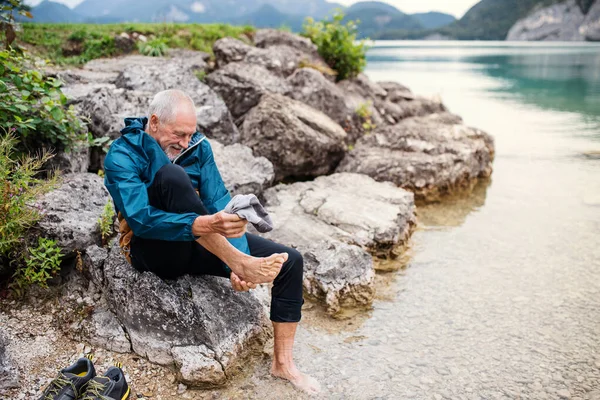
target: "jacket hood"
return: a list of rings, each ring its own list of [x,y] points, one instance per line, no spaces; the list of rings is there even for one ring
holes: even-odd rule
[[[125,118],[124,123],[125,121],[125,127],[120,131],[122,135],[130,133],[138,133],[143,132],[148,122],[148,117],[142,117],[140,118]]]

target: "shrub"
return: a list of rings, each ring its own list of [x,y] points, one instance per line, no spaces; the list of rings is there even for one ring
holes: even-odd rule
[[[61,250],[57,245],[56,241],[40,237],[38,241],[37,247],[30,247],[27,252],[27,255],[24,266],[19,267],[13,275],[13,279],[9,287],[16,296],[21,296],[28,287],[32,285],[37,285],[47,289],[47,281],[59,272],[62,257]]]
[[[371,109],[372,103],[370,100],[361,104],[355,111],[356,115],[361,119],[362,123],[362,127],[365,133],[369,133],[377,127],[372,121],[372,113]]]
[[[318,48],[319,53],[330,67],[337,71],[337,81],[354,77],[364,70],[366,63],[366,53],[367,47],[364,41],[355,43],[357,32],[357,27],[356,22],[352,21],[343,24],[344,14],[338,11],[333,17],[332,21],[321,21],[317,22],[310,18],[307,19],[303,27],[302,35],[309,38]]]
[[[51,176],[49,180],[43,180],[36,177],[42,165],[51,158],[51,154],[45,153],[33,157],[27,156],[15,157],[14,153],[17,141],[13,135],[14,129],[0,136],[0,262],[6,266],[9,262],[17,271],[15,277],[18,281],[16,288],[24,288],[24,283],[29,279],[41,278],[43,274],[31,278],[29,272],[17,272],[22,268],[31,268],[36,269],[35,261],[27,262],[28,253],[27,244],[24,238],[28,230],[38,222],[42,216],[43,210],[33,205],[37,198],[51,189],[56,185],[56,176]]]
[[[60,91],[61,82],[53,78],[45,76],[36,68],[32,60],[11,50],[0,51],[0,128],[6,131],[14,128],[14,133],[21,143],[21,150],[32,151],[44,146],[50,145],[57,148],[69,150],[77,142],[87,138],[83,123],[76,114],[73,107],[67,107],[67,97]]]
[[[156,57],[166,56],[168,49],[165,39],[154,39],[144,43],[143,42],[139,44],[139,52],[147,56]]]
[[[113,226],[115,215],[114,207],[111,200],[109,200],[104,207],[103,212],[101,216],[98,220],[98,223],[100,227],[102,242],[106,245],[108,239],[112,236],[113,232]]]

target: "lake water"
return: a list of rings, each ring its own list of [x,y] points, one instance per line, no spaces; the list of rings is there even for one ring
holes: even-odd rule
[[[451,111],[462,116],[466,124],[482,128],[496,138],[496,158],[491,182],[482,183],[471,193],[419,208],[419,229],[414,233],[407,269],[378,276],[378,295],[372,310],[347,321],[330,322],[318,309],[307,310],[298,335],[296,350],[299,367],[314,374],[324,385],[323,399],[556,399],[561,398],[600,399],[600,46],[581,44],[509,44],[502,42],[379,42],[369,51],[367,73],[375,81],[390,80],[401,82],[420,95],[440,96]],[[266,399],[298,398],[299,394],[281,382],[268,378],[266,361],[227,394],[245,399],[249,392]]]

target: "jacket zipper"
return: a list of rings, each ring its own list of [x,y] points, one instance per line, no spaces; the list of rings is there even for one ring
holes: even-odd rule
[[[206,139],[206,136],[203,136],[198,142],[193,145],[189,147],[185,150],[172,161],[173,164],[176,164],[181,158],[184,155],[200,144],[200,143]]]

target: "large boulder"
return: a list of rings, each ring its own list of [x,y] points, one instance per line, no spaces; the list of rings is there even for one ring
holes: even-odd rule
[[[304,247],[322,240],[335,240],[359,246],[378,256],[385,257],[392,255],[394,249],[405,244],[415,223],[414,195],[387,182],[378,182],[365,175],[349,173],[337,173],[332,175],[318,177],[313,181],[296,183],[287,185],[281,184],[269,189],[264,193],[265,203],[276,227],[267,236],[288,245]]]
[[[197,78],[189,64],[178,59],[173,61],[163,62],[155,65],[145,66],[133,65],[125,68],[119,75],[116,81],[117,87],[143,92],[150,92],[149,98],[159,91],[170,89],[179,89],[184,91],[194,100],[197,110],[198,129],[213,138],[227,144],[236,142],[239,136],[239,132],[234,124],[230,113],[222,99],[209,87]]]
[[[313,57],[294,48],[287,46],[280,45],[266,48],[266,49],[255,48],[245,56],[244,62],[261,65],[275,74],[279,76],[286,77],[292,74],[295,70],[304,66],[309,66],[328,73],[330,77],[333,73],[322,59]]]
[[[349,152],[337,169],[338,172],[354,172],[368,175],[379,181],[390,181],[401,187],[413,191],[420,199],[436,200],[442,195],[463,187],[470,187],[478,178],[491,176],[494,153],[494,143],[492,137],[480,130],[462,125],[460,117],[444,113],[406,119],[395,125],[378,128],[371,134],[364,137],[358,141],[353,151]]]
[[[258,345],[262,345],[266,339],[268,322],[264,309],[252,293],[236,293],[231,287],[229,280],[210,276],[186,276],[170,281],[165,281],[148,272],[141,273],[132,268],[121,254],[118,245],[114,244],[105,262],[99,267],[101,279],[94,284],[101,288],[109,310],[128,334],[134,352],[156,363],[175,368],[181,382],[195,386],[212,386],[224,384],[245,358]]]
[[[265,189],[271,186],[274,176],[274,169],[272,163],[264,157],[254,157],[252,150],[248,147],[240,144],[236,144],[225,146],[218,142],[211,140],[211,144],[213,151],[215,160],[224,182],[227,188],[232,195],[243,194],[254,194],[260,197]]]
[[[258,104],[264,93],[286,93],[289,86],[285,80],[272,73],[262,66],[244,63],[232,62],[206,76],[205,80],[210,87],[221,96],[231,113],[236,118],[241,117]]]
[[[303,254],[305,261],[305,273],[304,286],[308,293],[322,299],[330,313],[335,314],[342,308],[369,306],[373,299],[373,263],[370,253],[380,257],[393,257],[404,248],[416,223],[414,199],[413,194],[388,183],[380,183],[365,175],[343,173],[321,177],[309,182],[299,182],[288,185],[282,184],[269,189],[264,194],[266,207],[274,222],[275,229],[264,236],[284,244],[295,247]]]
[[[286,77],[290,75],[298,68],[304,65],[312,65],[320,68],[324,70],[328,68],[320,57],[306,53],[296,48],[285,45],[275,45],[265,48],[261,48],[250,46],[239,40],[228,37],[216,41],[213,47],[213,51],[215,55],[217,66],[222,67],[232,62],[243,62],[249,64],[260,65],[277,75],[282,77]]]
[[[347,100],[346,94],[342,89],[326,78],[319,72],[311,68],[302,68],[295,71],[294,74],[287,78],[290,88],[286,95],[287,96],[304,103],[317,110],[319,110],[343,127],[348,134],[348,142],[353,143],[359,136],[363,134],[362,123],[354,108]]]
[[[372,81],[364,74],[360,74],[356,77],[344,80],[336,84],[345,92],[348,104],[355,109],[367,107],[372,124],[376,126],[393,125],[405,118],[416,116],[422,116],[447,111],[439,99],[432,99],[412,94],[409,89],[399,83],[387,82],[380,84]]]
[[[317,46],[313,44],[311,40],[292,33],[274,29],[261,29],[256,31],[254,38],[255,45],[260,48],[268,48],[274,46],[287,46],[296,49],[315,58],[319,57]]]
[[[220,68],[232,62],[239,62],[243,61],[247,54],[255,48],[237,39],[229,37],[225,37],[216,41],[213,45],[213,51],[217,67]]]
[[[246,115],[242,129],[242,143],[252,148],[256,154],[265,157],[271,161],[275,168],[275,180],[280,180],[286,177],[313,177],[329,173],[334,169],[344,155],[345,149],[346,132],[336,123],[323,113],[295,100],[279,95],[270,93],[263,95],[261,102]]]
[[[75,104],[78,109],[80,114],[88,118],[89,122],[88,128],[95,138],[99,138],[108,137],[113,140],[120,137],[120,130],[124,128],[124,118],[131,117],[144,116],[152,99],[152,94],[148,92],[136,91],[113,87],[101,87],[93,89],[87,95],[80,97]]]
[[[43,236],[55,239],[65,253],[70,253],[84,249],[93,244],[101,244],[101,235],[98,220],[102,214],[103,210],[109,199],[109,195],[103,183],[102,178],[97,175],[89,173],[64,175],[61,185],[56,189],[46,194],[38,201],[37,206],[43,210],[43,218],[38,224]]]

